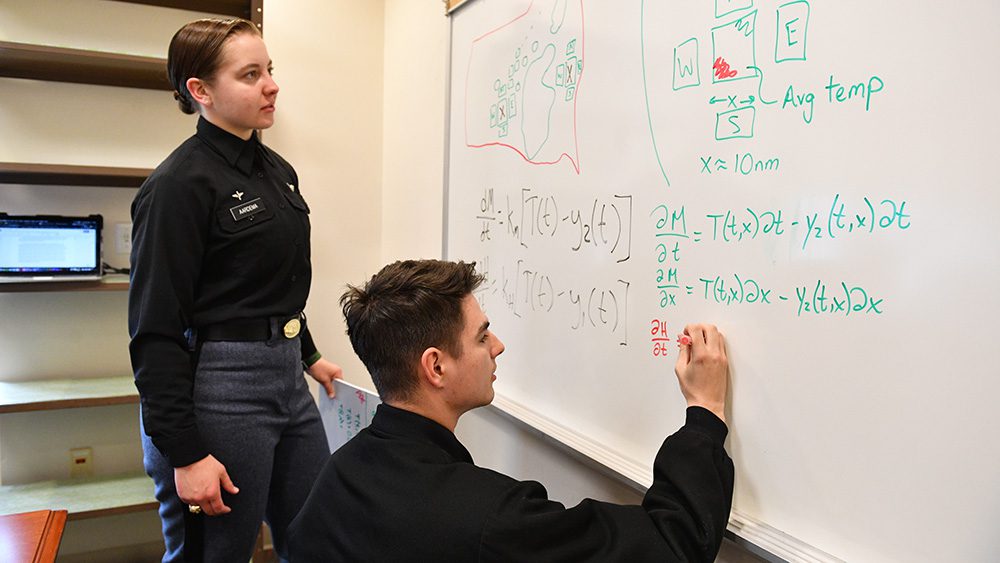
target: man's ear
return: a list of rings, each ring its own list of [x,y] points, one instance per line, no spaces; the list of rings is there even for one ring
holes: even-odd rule
[[[420,373],[421,379],[429,384],[436,389],[440,389],[444,387],[444,371],[443,367],[444,353],[439,349],[435,347],[429,347],[423,352],[420,362]]]
[[[206,83],[202,80],[193,76],[187,80],[185,84],[190,95],[197,103],[204,107],[211,106],[212,100],[211,94],[208,91]]]

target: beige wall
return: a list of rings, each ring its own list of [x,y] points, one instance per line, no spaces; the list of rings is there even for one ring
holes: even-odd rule
[[[441,256],[443,197],[445,84],[447,69],[446,50],[448,38],[448,20],[444,17],[442,4],[433,0],[387,0],[385,17],[385,75],[384,104],[382,239],[382,262],[406,258],[437,258]]]
[[[265,6],[265,39],[276,70],[275,78],[280,87],[275,125],[264,134],[265,141],[296,167],[303,193],[310,205],[312,230],[313,286],[306,310],[317,345],[327,358],[342,365],[355,382],[369,382],[363,367],[352,351],[346,337],[338,300],[347,282],[358,282],[380,263],[382,184],[383,62],[383,3],[379,1],[330,0],[266,1]]]

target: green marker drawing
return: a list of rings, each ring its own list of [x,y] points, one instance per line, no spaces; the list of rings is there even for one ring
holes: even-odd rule
[[[671,184],[663,163],[656,140],[656,136],[652,122],[650,101],[645,53],[646,47],[644,28],[645,8],[645,0],[642,0],[641,5],[640,29],[641,57],[643,80],[643,86],[647,115],[647,120],[648,124],[655,156],[662,175],[669,188]]]

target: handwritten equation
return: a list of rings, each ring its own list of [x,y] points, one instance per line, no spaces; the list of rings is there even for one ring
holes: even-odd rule
[[[811,241],[826,239],[832,240],[849,235],[873,234],[877,231],[897,230],[904,231],[911,227],[911,219],[906,200],[862,197],[861,201],[850,205],[838,193],[833,196],[829,206],[821,211],[803,214],[797,217],[780,209],[755,209],[747,207],[742,210],[727,209],[704,214],[705,228],[688,230],[686,208],[671,209],[665,204],[657,205],[649,215],[655,220],[656,237],[690,239],[694,242],[707,240],[731,243],[749,242],[761,237],[797,236],[801,241],[801,249],[805,250]],[[669,250],[666,242],[660,242],[656,247],[659,254],[680,251],[676,243]]]
[[[487,280],[477,291],[477,296],[483,305],[487,296],[497,297],[503,305],[517,318],[528,318],[534,316],[554,316],[561,320],[563,326],[572,331],[588,331],[613,337],[618,345],[628,346],[628,320],[630,281],[623,279],[617,279],[605,285],[598,285],[566,279],[553,269],[529,267],[526,260],[520,259],[495,271],[492,266],[490,257],[477,261],[477,269]]]
[[[796,236],[801,239],[801,250],[806,251],[811,241],[823,239],[830,241],[852,234],[872,235],[879,231],[905,231],[911,227],[911,217],[904,200],[862,197],[860,205],[849,207],[840,194],[834,194],[828,208],[791,220],[783,210],[754,210],[714,212],[702,215],[706,229],[688,229],[688,211],[684,205],[674,208],[659,203],[650,213],[654,241],[652,253],[656,263],[654,274],[660,309],[678,306],[678,297],[690,296],[723,306],[765,306],[790,302],[795,304],[795,315],[883,315],[885,298],[861,284],[845,280],[816,280],[785,288],[775,288],[755,277],[737,273],[713,273],[686,277],[682,269],[682,258],[687,251],[686,245],[707,242],[736,243],[752,241],[760,237]]]
[[[632,233],[632,195],[596,196],[583,207],[573,207],[563,202],[554,195],[539,192],[531,188],[522,188],[519,193],[502,195],[502,202],[498,205],[494,188],[486,188],[480,200],[479,213],[476,218],[480,224],[479,239],[484,243],[502,235],[511,238],[527,249],[534,240],[559,238],[568,250],[577,252],[593,250],[611,255],[619,263],[629,260],[631,255]]]
[[[805,313],[824,314],[841,314],[846,317],[854,313],[881,315],[882,298],[878,298],[863,287],[842,281],[832,284],[817,280],[813,286],[803,285],[794,287],[797,306],[797,316],[801,316]],[[789,296],[776,293],[772,289],[752,278],[742,278],[737,273],[730,276],[699,277],[697,281],[698,286],[685,286],[686,293],[690,295],[696,287],[703,299],[724,305],[753,304],[765,305],[781,301],[789,301]]]
[[[655,318],[650,321],[651,323],[650,335],[651,353],[654,357],[665,357],[671,352],[669,343],[673,341],[668,330],[668,321],[665,319],[657,319]]]

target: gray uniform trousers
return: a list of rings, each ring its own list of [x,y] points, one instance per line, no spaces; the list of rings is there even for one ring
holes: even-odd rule
[[[145,470],[154,480],[166,549],[162,562],[198,561],[248,563],[261,522],[266,520],[271,531],[276,552],[283,561],[287,561],[286,529],[303,504],[320,470],[330,453],[318,410],[303,375],[299,338],[286,339],[276,322],[272,321],[271,339],[265,342],[205,342],[201,345],[194,385],[194,401],[198,427],[210,453],[221,462],[240,493],[234,495],[222,491],[223,502],[233,510],[221,516],[193,515],[176,494],[173,468],[142,430]]]

